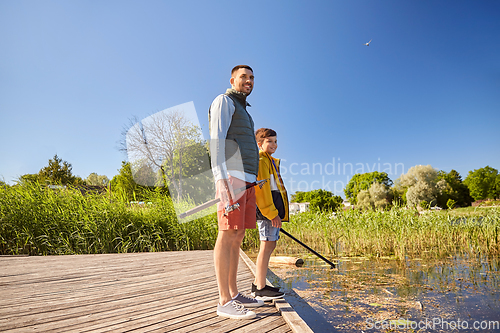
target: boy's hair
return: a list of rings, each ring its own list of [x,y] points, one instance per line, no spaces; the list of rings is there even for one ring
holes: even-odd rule
[[[231,72],[231,75],[233,75],[233,73],[241,68],[245,68],[248,69],[253,72],[253,70],[250,66],[246,65],[238,65],[234,67]]]
[[[267,128],[259,128],[255,133],[257,143],[261,143],[265,140],[263,139],[274,136],[277,136],[277,134],[274,130]]]

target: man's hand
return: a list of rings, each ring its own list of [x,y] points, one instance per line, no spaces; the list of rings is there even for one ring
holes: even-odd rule
[[[281,228],[282,224],[281,219],[278,214],[274,219],[271,220],[272,224],[272,226],[277,228]]]
[[[229,181],[228,179],[221,179],[217,181],[216,185],[216,189],[218,194],[218,198],[219,198],[223,206],[223,207],[227,207],[228,205],[232,205],[234,201],[234,193],[232,185]]]

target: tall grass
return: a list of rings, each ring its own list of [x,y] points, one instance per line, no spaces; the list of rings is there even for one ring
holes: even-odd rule
[[[346,211],[339,214],[303,213],[294,216],[290,223],[285,223],[283,228],[312,247],[327,254],[334,256],[369,256],[374,257],[391,256],[401,259],[408,257],[427,257],[439,258],[460,253],[466,253],[472,255],[500,255],[500,209],[492,208],[482,212],[481,216],[457,219],[453,214],[443,213],[431,213],[419,215],[416,210],[410,210],[394,207],[391,211],[363,212],[352,210]],[[300,246],[283,235],[278,243],[277,251],[283,253],[292,252],[300,250]]]
[[[27,254],[31,255],[115,253],[205,249],[213,249],[218,233],[216,214],[185,223],[178,223],[171,201],[159,191],[151,190],[145,196],[152,204],[141,207],[129,205],[118,197],[96,194],[82,194],[76,189],[53,190],[37,184],[0,188],[0,254]],[[444,257],[458,253],[500,255],[500,208],[479,209],[464,216],[445,212],[418,215],[417,211],[395,208],[388,211],[364,212],[352,210],[334,215],[330,213],[304,213],[292,216],[291,222],[283,224],[283,228],[316,250],[330,256],[356,255],[377,257],[392,256],[399,258],[412,257]],[[300,245],[283,235],[278,243],[277,253],[290,253],[304,250]],[[243,249],[257,250],[260,242],[257,230],[248,230],[243,243]]]
[[[70,188],[59,190],[52,190],[38,184],[30,184],[16,187],[0,187],[0,254],[28,254],[32,255],[65,254],[85,254],[164,251],[175,250],[208,249],[213,248],[217,232],[217,223],[214,215],[183,224],[179,224],[170,200],[160,193],[153,190],[147,194],[148,200],[153,203],[144,208],[134,208],[124,202],[106,195],[92,194],[83,195],[80,191]]]

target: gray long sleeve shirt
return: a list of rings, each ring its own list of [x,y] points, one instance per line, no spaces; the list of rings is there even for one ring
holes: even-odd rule
[[[215,182],[221,179],[227,179],[229,174],[231,176],[247,182],[256,182],[256,175],[251,174],[238,170],[227,170],[226,165],[225,147],[228,130],[230,126],[235,109],[234,103],[230,97],[224,94],[221,94],[215,98],[211,105],[210,110],[211,114],[210,119],[210,133],[211,145],[216,144],[215,150],[211,148],[212,160],[216,162],[212,166],[212,170]]]

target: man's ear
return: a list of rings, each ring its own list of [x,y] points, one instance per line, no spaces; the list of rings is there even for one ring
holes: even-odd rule
[[[231,77],[230,80],[231,87],[232,86],[234,85],[234,77]]]

